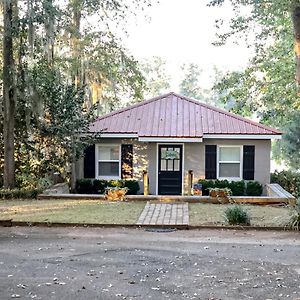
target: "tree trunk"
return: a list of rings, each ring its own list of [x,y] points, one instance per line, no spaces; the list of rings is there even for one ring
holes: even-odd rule
[[[296,65],[296,72],[297,92],[299,96],[300,94],[300,5],[296,5],[293,9],[292,13],[292,17],[294,32],[295,45]]]
[[[4,122],[3,126],[4,144],[4,188],[8,188],[10,189],[15,187],[15,170],[14,147],[15,110],[16,100],[14,77],[15,77],[14,67],[13,50],[13,5],[12,0],[3,0],[3,20],[4,24],[3,33],[3,112]]]

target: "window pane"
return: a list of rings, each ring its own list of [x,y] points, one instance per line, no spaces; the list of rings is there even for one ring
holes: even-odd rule
[[[220,163],[219,166],[219,177],[224,177],[229,178],[234,177],[239,178],[240,176],[240,163]]]
[[[119,147],[118,145],[114,146],[109,146],[101,145],[99,148],[99,160],[119,160]]]
[[[240,161],[240,147],[220,147],[219,150],[219,160],[222,161]]]
[[[119,176],[119,162],[99,162],[99,170],[98,175],[101,176]]]
[[[179,164],[180,160],[174,160],[174,171],[180,171],[180,168]]]
[[[173,171],[173,160],[167,160],[167,170],[169,171]]]
[[[161,171],[166,171],[167,170],[166,167],[166,160],[162,159],[161,162]]]

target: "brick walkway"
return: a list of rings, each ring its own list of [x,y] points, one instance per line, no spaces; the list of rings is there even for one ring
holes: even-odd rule
[[[189,218],[188,203],[171,203],[173,204],[165,203],[153,203],[147,202],[145,207],[138,220],[137,225],[189,225]]]

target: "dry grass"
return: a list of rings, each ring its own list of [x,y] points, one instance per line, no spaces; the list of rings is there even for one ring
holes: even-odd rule
[[[242,205],[249,212],[251,225],[258,226],[284,226],[289,218],[290,211],[289,208],[282,206],[269,206],[247,205]],[[202,204],[189,204],[190,218],[190,225],[225,225],[224,216],[223,218],[224,212],[228,205],[208,204],[200,203]]]
[[[110,224],[135,224],[146,203],[134,202],[110,202],[90,200],[78,200],[74,201],[70,200],[33,200],[29,201],[0,200],[0,219],[11,219],[14,221],[39,222],[79,223]]]

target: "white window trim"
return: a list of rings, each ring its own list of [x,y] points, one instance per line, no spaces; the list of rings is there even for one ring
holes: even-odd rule
[[[223,180],[236,181],[242,180],[243,164],[243,145],[218,145],[217,148],[217,179]],[[219,168],[220,163],[239,163],[240,165],[240,177],[223,177],[219,176],[219,172],[220,166]],[[220,149],[221,148],[225,148],[228,147],[233,147],[240,148],[240,161],[221,161],[219,160],[220,154],[219,155]]]
[[[95,159],[95,168],[96,174],[95,178],[97,179],[106,180],[117,180],[121,179],[121,144],[96,144]],[[99,155],[99,148],[102,146],[113,146],[111,147],[118,146],[119,148],[119,160],[101,160],[101,162],[119,162],[119,175],[117,176],[99,176]]]

